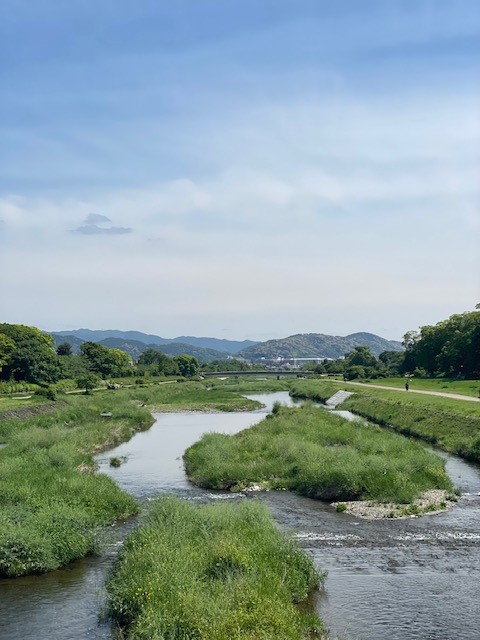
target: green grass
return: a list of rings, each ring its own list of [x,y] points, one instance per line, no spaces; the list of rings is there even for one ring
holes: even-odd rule
[[[276,489],[285,488],[310,497],[332,501],[359,499],[369,499],[387,502],[409,503],[427,490],[435,488],[452,490],[452,484],[444,470],[444,463],[439,457],[425,450],[420,444],[377,426],[356,422],[352,423],[316,407],[306,406],[300,409],[283,408],[257,425],[232,436],[215,433],[207,434],[185,452],[184,458],[187,474],[192,482],[206,488],[238,490],[252,483]]]
[[[7,577],[52,570],[95,550],[97,528],[128,517],[139,511],[135,500],[117,487],[113,481],[106,476],[94,473],[94,462],[90,452],[111,446],[129,438],[139,428],[150,426],[152,420],[147,410],[136,407],[129,401],[111,397],[83,396],[71,398],[54,413],[39,415],[23,420],[5,420],[0,422],[0,441],[7,441],[7,446],[0,449],[0,575]],[[100,417],[101,411],[111,411],[113,415],[109,420]]]
[[[35,396],[33,392],[31,394],[27,394],[23,396],[16,396],[8,395],[0,396],[0,412],[8,410],[15,410],[34,405],[37,405],[46,402],[46,398],[39,396]]]
[[[320,401],[324,401],[339,389],[346,389],[354,394],[339,407],[353,412],[383,426],[391,426],[400,433],[422,439],[448,452],[453,453],[472,461],[480,462],[480,403],[427,395],[368,388],[363,388],[346,385],[342,382],[309,380],[297,382],[292,389],[292,395]]]
[[[297,381],[291,386],[290,395],[293,397],[306,398],[318,402],[325,403],[327,399],[334,395],[339,389],[347,388],[345,385],[341,386],[340,382],[329,380],[314,379],[316,380],[305,380]]]
[[[474,403],[458,401],[441,398],[388,392],[375,393],[373,389],[367,393],[355,393],[340,406],[379,424],[392,426],[395,430],[403,434],[420,438],[448,452],[456,454],[468,460],[480,463],[480,418],[478,406]]]
[[[480,380],[462,380],[442,378],[423,379],[417,378],[409,378],[410,390],[423,390],[447,393],[453,393],[475,397],[479,398]],[[405,378],[379,378],[379,379],[364,381],[358,381],[367,384],[377,384],[383,386],[389,386],[403,389],[405,385]]]
[[[146,387],[137,389],[133,388],[121,391],[131,398],[147,405],[154,411],[239,411],[253,410],[261,407],[259,403],[244,398],[237,390],[227,390],[222,387],[209,388],[208,382],[176,382]],[[113,395],[119,391],[112,391]]]
[[[371,397],[397,400],[408,405],[414,405],[455,414],[480,417],[480,403],[470,401],[426,395],[394,390],[387,390],[356,386],[346,384],[342,381],[325,380],[306,380],[297,382],[292,386],[291,396],[323,402],[340,389],[354,394],[359,397],[365,394]]]
[[[233,376],[223,380],[216,378],[207,378],[204,383],[216,389],[222,389],[227,392],[246,393],[265,393],[281,391],[289,391],[292,385],[295,381],[295,378],[289,377],[281,377],[279,381],[275,377],[269,376],[262,380],[262,375],[258,374],[258,379],[253,376],[238,376],[237,379]]]
[[[94,551],[97,528],[131,516],[139,510],[134,498],[119,489],[109,477],[93,473],[94,465],[92,454],[111,448],[131,437],[136,430],[149,427],[153,421],[149,410],[242,410],[256,408],[260,405],[235,394],[220,390],[208,391],[201,382],[174,383],[113,391],[102,391],[89,395],[64,395],[52,413],[31,416],[25,419],[0,420],[0,442],[8,442],[7,446],[0,448],[0,576],[14,576],[54,569]],[[102,418],[100,413],[112,413],[112,418]]]
[[[306,599],[309,592],[322,581],[311,560],[277,529],[264,506],[255,501],[247,500],[235,505],[222,504],[195,506],[174,498],[162,498],[153,508],[146,523],[128,538],[120,553],[119,560],[107,585],[109,615],[122,630],[122,638],[130,640],[241,640],[297,640],[319,636],[323,625],[316,615],[301,610],[294,604]]]

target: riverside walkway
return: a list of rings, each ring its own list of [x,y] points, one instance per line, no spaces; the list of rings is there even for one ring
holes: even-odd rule
[[[480,402],[480,398],[478,398],[461,394],[414,389],[410,388],[407,392],[405,388],[382,385],[371,384],[348,381],[338,381],[341,385],[345,384],[359,386],[365,388],[374,388],[392,391],[398,391],[406,393],[412,393],[436,396],[453,399],[477,402]]]

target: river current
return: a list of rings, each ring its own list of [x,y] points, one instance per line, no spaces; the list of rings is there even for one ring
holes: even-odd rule
[[[480,577],[480,469],[457,458],[445,455],[448,473],[464,495],[449,513],[401,520],[365,521],[336,511],[326,504],[285,492],[266,492],[255,495],[269,506],[279,524],[293,532],[301,546],[312,555],[318,567],[329,571],[324,590],[313,595],[312,604],[331,630],[332,637],[359,640],[475,640],[480,636],[480,611],[478,604]],[[95,640],[112,638],[112,630],[107,622],[98,620],[103,604],[103,584],[119,547],[130,529],[137,525],[134,521],[124,525],[113,526],[105,535],[105,552],[99,557],[87,558],[58,571],[43,575],[0,581],[0,639],[5,640]],[[122,487],[147,504],[154,496],[167,493],[197,501],[252,499],[237,495],[192,488],[185,477],[181,457],[185,449],[207,431],[234,433],[258,422],[270,411],[274,401],[292,404],[287,392],[247,396],[266,405],[264,409],[243,413],[183,413],[153,414],[157,421],[149,430],[136,435],[130,441],[99,457],[100,471],[112,476]],[[119,468],[110,468],[109,457],[126,456],[127,462]]]

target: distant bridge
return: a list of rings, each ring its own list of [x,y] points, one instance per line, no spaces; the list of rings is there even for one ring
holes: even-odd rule
[[[211,372],[199,372],[204,377],[211,377],[244,376],[253,376],[251,375],[260,376],[290,376],[303,377],[306,375],[314,373],[313,371],[304,371],[279,369],[275,370],[270,369],[268,370],[255,370],[233,371]]]

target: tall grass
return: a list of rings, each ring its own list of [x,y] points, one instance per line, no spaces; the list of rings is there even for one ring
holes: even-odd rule
[[[209,390],[200,382],[175,383],[114,391],[102,391],[90,396],[64,396],[56,411],[23,419],[0,420],[0,442],[8,442],[7,446],[0,448],[0,576],[14,576],[54,569],[95,550],[96,528],[133,515],[139,510],[134,498],[119,489],[110,478],[94,473],[94,461],[92,455],[129,439],[136,431],[152,424],[150,409],[169,410],[236,410],[257,408],[259,404],[234,393]],[[101,417],[102,413],[112,413],[111,417]]]
[[[208,488],[238,490],[254,482],[266,487],[291,489],[310,497],[327,500],[372,499],[387,502],[410,503],[428,489],[437,488],[451,490],[453,485],[445,472],[443,461],[417,443],[392,432],[360,422],[350,423],[319,408],[307,406],[300,409],[283,408],[260,423],[233,436],[213,433],[207,434],[185,452],[184,458],[187,474],[193,483]]]
[[[316,379],[312,380],[298,381],[292,384],[290,392],[291,397],[304,398],[323,403],[325,403],[327,399],[334,395],[342,387],[338,385],[341,383],[328,380],[320,380]]]
[[[132,399],[145,404],[155,411],[241,411],[257,409],[261,405],[242,396],[237,389],[232,391],[211,385],[206,381],[198,382],[182,381],[145,387],[138,389],[127,389],[122,392]]]
[[[381,425],[389,425],[402,434],[420,438],[445,450],[475,462],[480,462],[480,415],[465,415],[460,405],[469,405],[474,403],[449,400],[450,405],[447,410],[435,407],[430,403],[426,406],[420,399],[425,396],[411,396],[400,398],[382,397],[377,394],[356,393],[342,404],[342,408],[348,409]],[[472,412],[478,409],[473,405]],[[461,411],[452,411],[458,407]],[[454,402],[458,403],[452,406]]]
[[[94,461],[90,453],[127,439],[139,428],[149,426],[153,420],[147,410],[136,407],[127,400],[106,395],[102,396],[69,398],[65,407],[54,413],[40,415],[24,420],[5,420],[0,422],[0,440],[9,443],[0,452],[0,576],[15,576],[55,569],[95,550],[96,528],[133,515],[138,509],[135,500],[117,487],[111,479],[104,475],[94,474]],[[112,418],[107,419],[100,417],[100,412],[112,412]]]
[[[154,507],[146,523],[130,536],[123,547],[113,574],[107,585],[109,614],[124,631],[123,637],[129,640],[188,640],[271,640],[275,638],[297,640],[313,636],[314,631],[322,629],[321,620],[314,615],[303,612],[293,604],[305,599],[310,591],[321,582],[322,577],[317,573],[311,560],[276,528],[265,507],[255,501],[246,500],[237,505],[219,504],[198,507],[177,499],[163,498]]]

